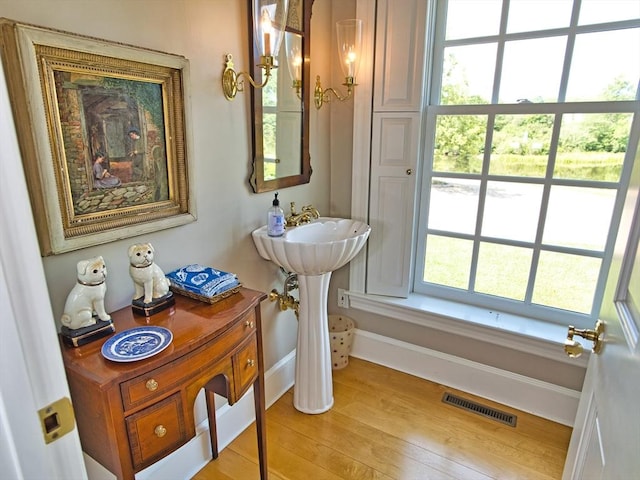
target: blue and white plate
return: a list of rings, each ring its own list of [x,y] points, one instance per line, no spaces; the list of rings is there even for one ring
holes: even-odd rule
[[[168,347],[172,340],[173,336],[170,330],[163,327],[153,326],[133,328],[119,333],[108,339],[102,346],[102,354],[106,359],[117,362],[132,362],[148,358],[155,355]]]

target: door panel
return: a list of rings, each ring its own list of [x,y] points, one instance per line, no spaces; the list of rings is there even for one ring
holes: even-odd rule
[[[367,293],[403,297],[409,294],[411,263],[411,241],[415,204],[416,168],[417,164],[419,134],[421,126],[419,113],[374,113],[373,122],[371,176],[371,199],[370,222],[372,229],[368,244],[368,252]]]
[[[387,0],[379,0],[377,4],[376,31],[376,67],[374,99],[374,110],[380,112],[419,111],[422,106],[423,87],[424,77],[425,35],[428,2],[423,0],[404,0],[400,9],[397,1]]]
[[[640,268],[639,240],[640,234],[640,151],[638,151],[631,176],[631,183],[626,196],[623,216],[618,234],[614,256],[610,270],[600,316],[605,323],[604,344],[600,354],[592,354],[589,363],[563,475],[563,480],[637,478],[640,467],[640,410],[637,405],[640,398],[640,351],[638,337],[640,318],[638,307]]]
[[[0,61],[0,163],[2,170],[0,177],[0,304],[2,308],[2,332],[0,339],[0,469],[2,478],[27,478],[76,479],[87,478],[77,429],[46,445],[38,415],[38,410],[69,394],[53,318],[31,210],[19,152],[2,63]]]

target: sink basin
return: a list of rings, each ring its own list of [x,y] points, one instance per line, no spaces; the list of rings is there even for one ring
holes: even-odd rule
[[[371,230],[370,226],[360,221],[348,219],[321,217],[311,223],[287,229],[282,237],[268,237],[266,225],[251,233],[260,256],[275,263],[289,272],[296,273],[299,292],[295,379],[293,404],[296,409],[304,413],[317,414],[325,412],[333,406],[331,357],[328,324],[327,305],[329,284],[331,273],[352,260],[365,244]]]
[[[319,275],[334,271],[352,260],[364,245],[370,233],[370,226],[358,220],[322,217],[311,223],[287,229],[282,237],[269,237],[267,233],[267,227],[263,226],[252,233],[255,244],[261,257],[272,261],[286,270],[301,275]]]

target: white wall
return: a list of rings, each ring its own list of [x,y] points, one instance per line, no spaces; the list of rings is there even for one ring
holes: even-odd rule
[[[166,271],[191,262],[198,262],[235,272],[247,287],[267,292],[274,288],[282,289],[282,280],[275,265],[258,257],[250,235],[251,231],[265,223],[266,212],[271,203],[272,193],[253,194],[247,180],[250,173],[251,141],[249,97],[241,94],[231,103],[224,98],[220,85],[224,53],[233,53],[237,69],[246,69],[248,65],[247,1],[228,0],[0,0],[0,16],[19,21],[182,55],[190,60],[192,116],[186,120],[193,139],[193,149],[188,154],[189,167],[195,169],[195,188],[198,220],[192,224],[43,259],[54,317],[59,319],[67,295],[75,282],[75,265],[80,260],[100,254],[105,258],[108,270],[106,305],[108,312],[129,305],[133,288],[128,272],[127,249],[130,244],[145,241],[153,242],[157,263]],[[282,203],[314,204],[323,214],[329,210],[329,168],[326,126],[314,110],[311,114],[311,153],[313,172],[310,184],[280,191]],[[281,312],[267,300],[262,306],[264,330],[265,362],[267,369],[295,348],[297,325],[293,311]],[[321,29],[325,23],[321,9],[314,9],[314,28]],[[315,62],[313,68],[322,69],[322,62]]]

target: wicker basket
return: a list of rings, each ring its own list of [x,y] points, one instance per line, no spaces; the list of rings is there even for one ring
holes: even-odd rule
[[[170,286],[171,291],[177,294],[181,295],[204,302],[211,304],[213,304],[230,296],[238,292],[242,286],[242,284],[238,284],[238,285],[219,294],[209,297],[202,295],[197,294],[177,287],[173,285]]]

